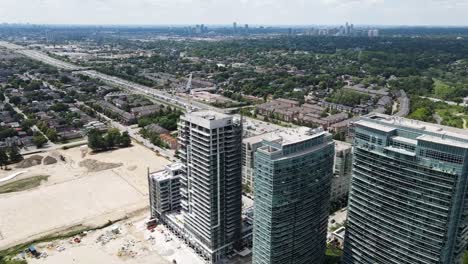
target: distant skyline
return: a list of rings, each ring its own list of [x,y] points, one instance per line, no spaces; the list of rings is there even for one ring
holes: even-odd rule
[[[356,25],[371,25],[468,26],[468,0],[1,0],[0,17],[0,23],[63,24],[102,25],[171,25],[194,24],[231,24],[235,21],[240,25],[246,24],[271,25],[284,25],[343,24],[347,21]]]

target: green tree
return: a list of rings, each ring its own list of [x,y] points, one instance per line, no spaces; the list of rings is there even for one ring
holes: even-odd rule
[[[38,148],[40,148],[44,146],[44,144],[46,144],[48,140],[42,135],[42,134],[36,133],[37,134],[33,136],[32,141],[34,145]]]
[[[14,146],[8,149],[8,153],[9,159],[11,163],[15,163],[21,161],[23,158],[19,151],[18,147]]]
[[[57,103],[53,105],[50,108],[50,110],[52,110],[56,112],[64,112],[69,110],[69,109],[68,105],[67,105],[63,103]]]
[[[3,166],[5,166],[5,169],[8,162],[8,157],[6,153],[5,149],[0,149],[0,169],[3,169]]]
[[[17,105],[21,102],[21,98],[17,96],[14,96],[10,98],[10,102],[15,105]]]
[[[58,140],[58,135],[56,130],[54,129],[47,129],[46,134],[47,138],[52,141],[54,142]]]
[[[422,121],[431,122],[434,120],[433,116],[433,112],[431,109],[426,107],[416,109],[409,117],[412,119],[420,120]]]
[[[345,141],[346,140],[346,136],[344,132],[340,132],[335,134],[334,133],[333,138],[334,140],[343,141]]]
[[[127,131],[123,132],[120,138],[120,146],[123,147],[129,147],[131,144],[131,140],[129,135]]]
[[[34,120],[30,119],[25,119],[21,122],[21,126],[24,131],[28,130],[29,129],[33,126],[34,126],[35,122]]]
[[[18,135],[18,134],[15,130],[11,128],[7,128],[5,129],[0,127],[0,140],[10,137],[12,137]]]
[[[91,149],[95,151],[97,150],[101,150],[105,149],[106,145],[104,140],[100,132],[96,130],[92,129],[88,134],[88,145]]]
[[[111,130],[110,128],[105,138],[106,148],[113,148],[119,145],[120,141],[121,134],[119,130],[115,128],[112,128]]]

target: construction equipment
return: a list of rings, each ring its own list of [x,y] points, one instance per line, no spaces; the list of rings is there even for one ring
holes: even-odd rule
[[[190,92],[192,88],[192,81],[193,75],[194,74],[190,73],[188,81],[186,85],[185,91],[188,93],[190,93]]]

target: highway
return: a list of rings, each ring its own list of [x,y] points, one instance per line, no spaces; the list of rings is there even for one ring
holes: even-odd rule
[[[109,84],[120,88],[130,93],[146,95],[153,98],[158,101],[167,104],[179,107],[185,109],[190,105],[190,109],[197,110],[203,109],[212,110],[217,112],[224,113],[229,110],[214,107],[200,102],[191,100],[190,103],[188,99],[165,92],[156,90],[149,87],[132,82],[113,76],[101,73],[78,66],[53,58],[42,52],[25,48],[25,47],[17,45],[4,41],[0,41],[0,46],[14,51],[35,60],[37,60],[64,70],[75,71],[79,71],[79,73],[105,82]],[[267,127],[271,129],[273,126],[275,130],[282,129],[282,127],[277,125],[261,121],[247,117],[244,117],[245,120],[260,127]]]
[[[25,47],[24,47],[6,42],[2,41],[0,41],[0,46],[2,46],[8,49],[13,50],[16,52],[24,55],[31,58],[62,69],[67,70],[75,71],[85,69],[82,67],[80,67],[51,57],[41,52],[34,50],[25,49]]]
[[[86,70],[85,68],[53,58],[39,51],[27,49],[25,47],[2,41],[0,41],[0,46],[7,48],[35,60],[37,60],[64,70],[74,71],[78,71],[83,75],[103,81],[111,85],[114,85],[131,93],[148,95],[167,104],[175,105],[179,107],[186,108],[189,104],[186,99],[173,95],[163,91],[159,91],[146,86],[124,80],[120,78],[98,72],[94,70]],[[206,109],[211,109],[219,112],[223,112],[225,111],[199,102],[191,102],[191,107],[193,110]]]
[[[2,41],[0,41],[0,45],[30,58],[56,67],[61,69],[73,71],[80,71],[80,74],[103,81],[111,85],[113,85],[125,90],[130,93],[147,95],[152,97],[167,104],[175,105],[182,108],[186,108],[189,104],[188,100],[184,98],[170,94],[166,92],[153,89],[149,87],[132,82],[130,82],[120,78],[98,72],[94,70],[86,70],[85,68],[53,58],[39,51],[27,49],[25,47]],[[192,110],[208,109],[220,112],[225,112],[225,109],[216,108],[212,106],[198,102],[192,101],[190,104]]]
[[[146,86],[124,80],[120,78],[108,75],[92,70],[86,70],[79,73],[105,82],[111,85],[113,85],[125,90],[130,93],[147,95],[155,99],[164,103],[174,105],[185,109],[189,105],[188,101],[181,97],[172,95],[163,91],[159,91]],[[211,109],[219,111],[222,111],[222,109],[218,109],[211,106],[207,105],[197,102],[192,102],[190,107],[194,110],[205,109]]]

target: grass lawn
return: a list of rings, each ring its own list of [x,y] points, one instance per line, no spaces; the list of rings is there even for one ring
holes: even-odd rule
[[[5,193],[17,192],[31,189],[37,187],[41,184],[42,181],[47,181],[49,177],[50,176],[46,176],[42,175],[41,176],[37,176],[19,180],[9,183],[0,186],[0,194]]]
[[[442,121],[442,125],[445,125],[454,127],[459,128],[463,128],[463,114],[458,111],[458,107],[449,107],[446,109],[437,109],[436,112],[443,119]]]
[[[0,256],[0,264],[27,264],[27,261],[25,260],[18,260],[14,259],[16,260],[8,259],[2,259]]]
[[[0,259],[0,264],[27,264],[27,261],[25,260],[18,260],[14,259],[16,260],[8,259]]]
[[[441,99],[445,99],[443,100],[450,98],[451,94],[454,92],[455,88],[446,83],[440,80],[436,79],[434,79],[434,93],[435,97]]]

